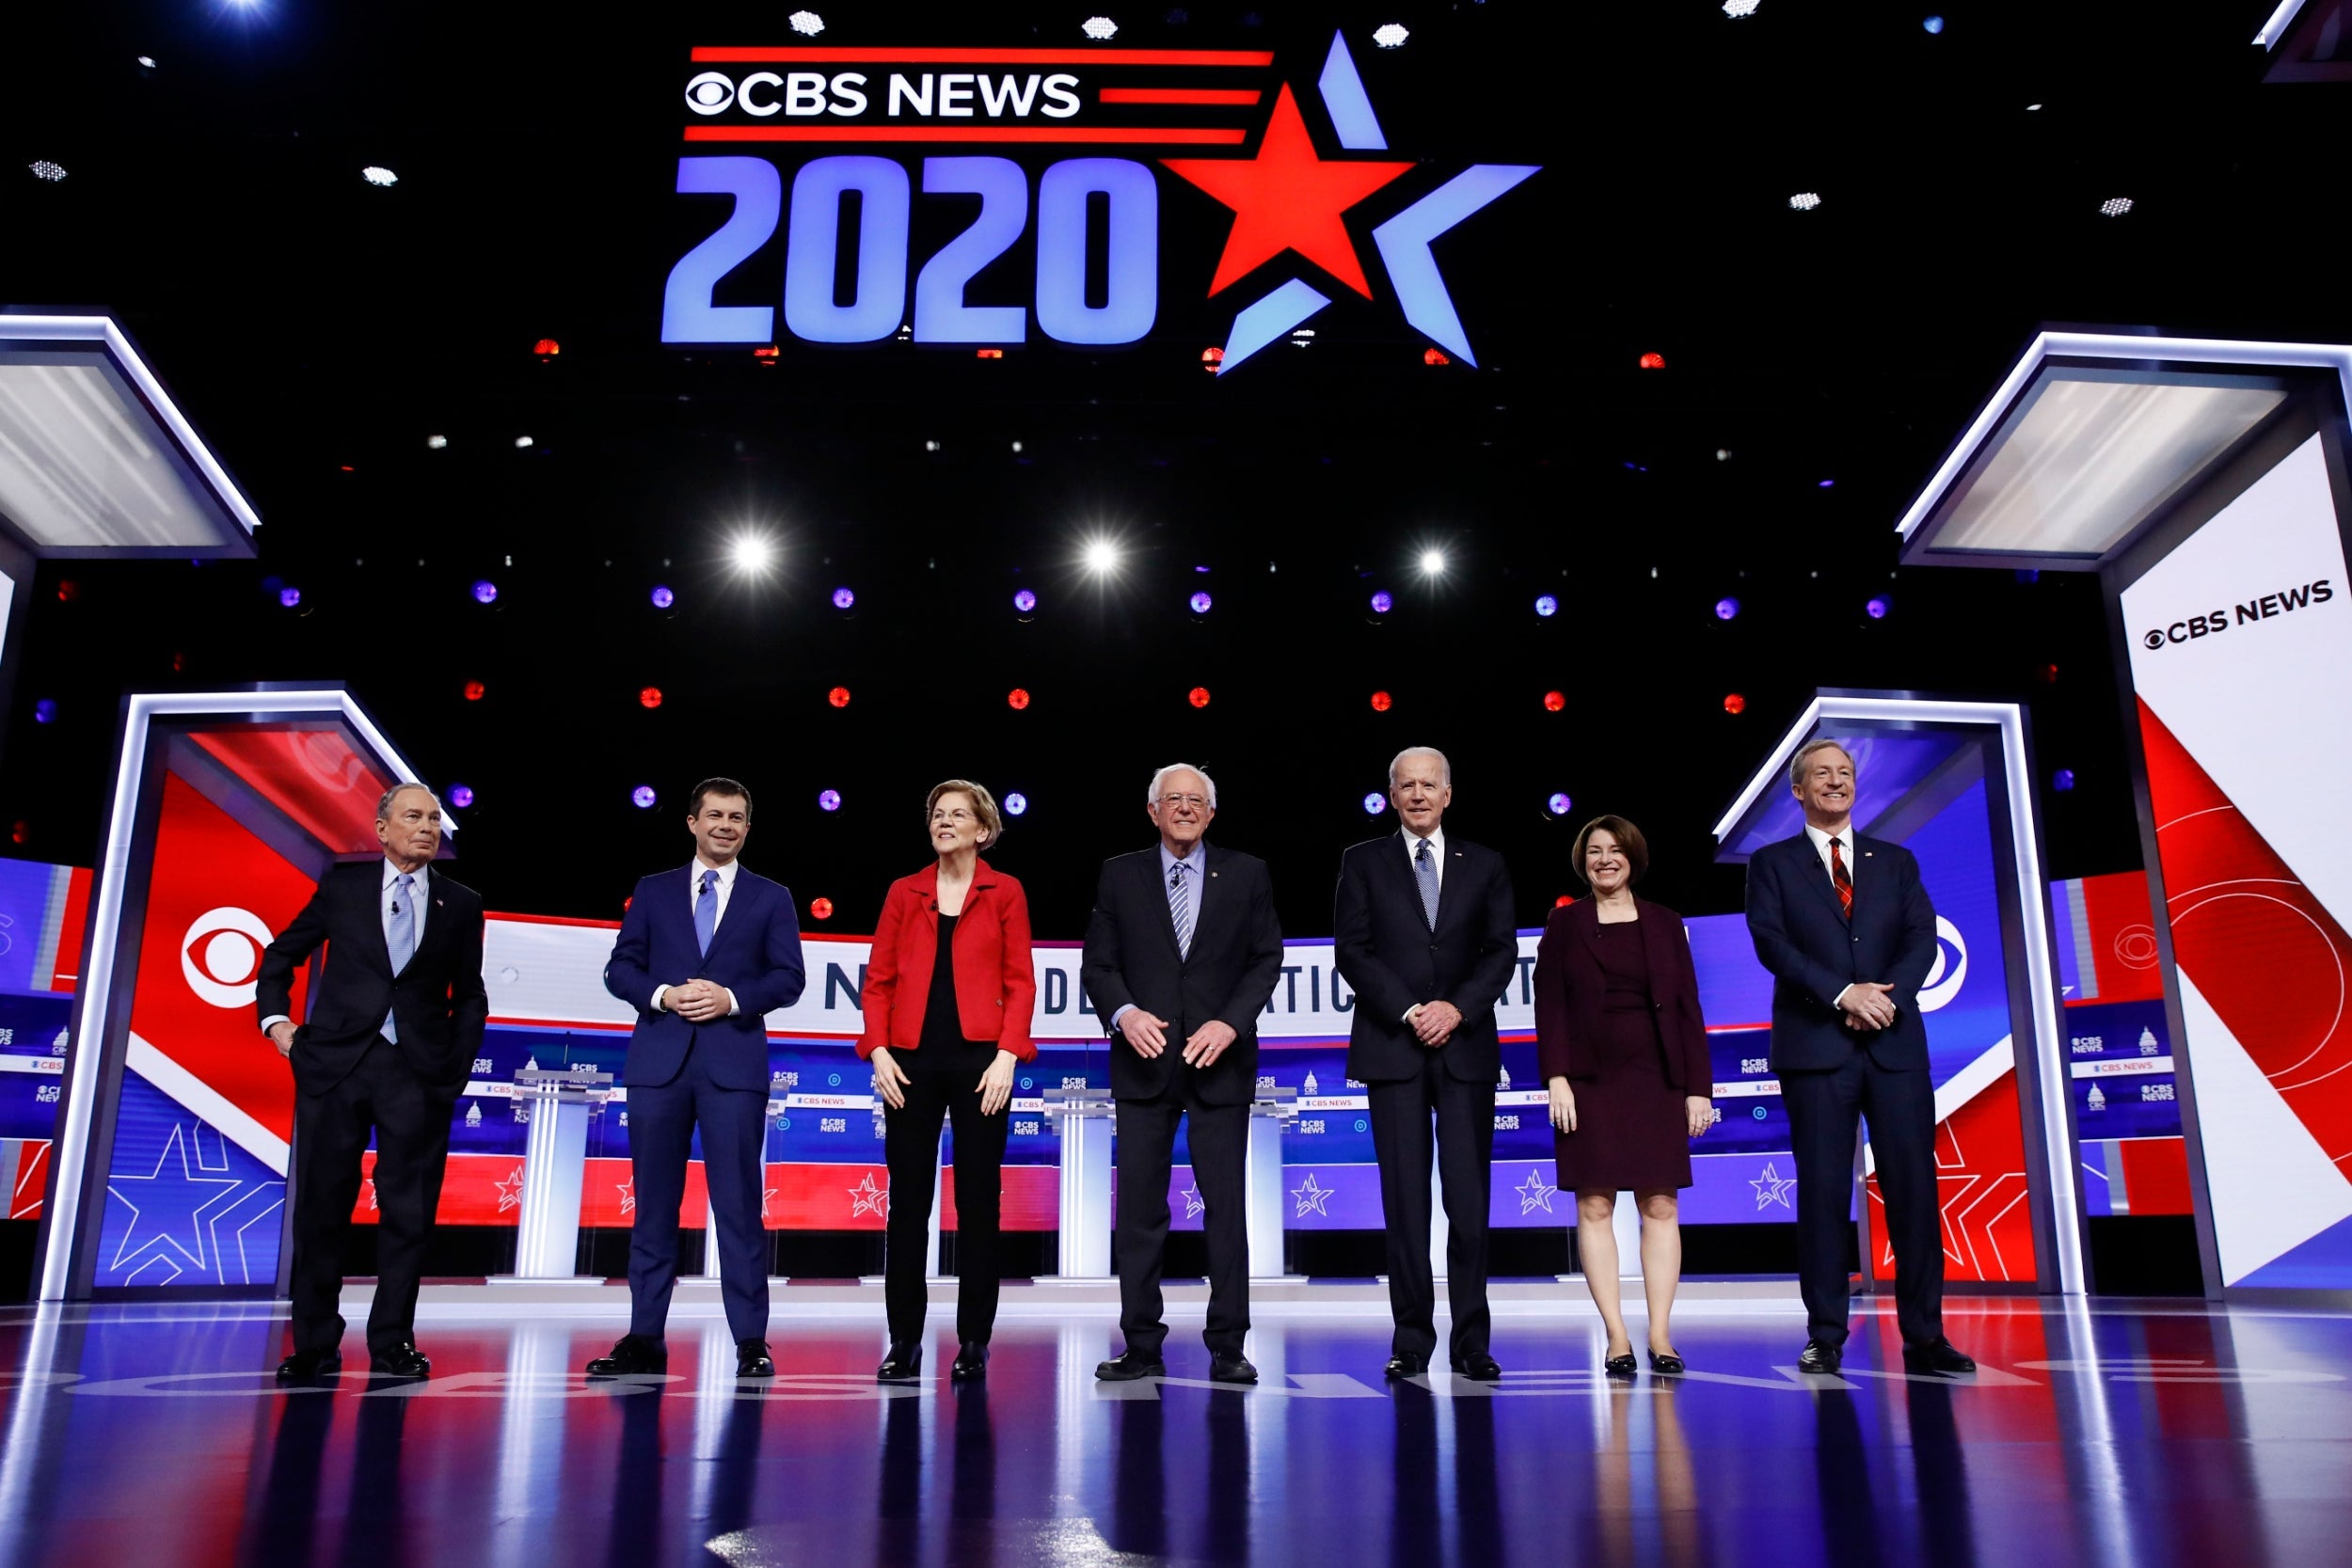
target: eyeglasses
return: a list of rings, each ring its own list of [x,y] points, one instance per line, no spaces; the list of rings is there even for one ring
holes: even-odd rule
[[[1168,794],[1160,797],[1160,805],[1172,808],[1188,806],[1195,809],[1200,809],[1209,805],[1208,800],[1202,796],[1191,794]]]

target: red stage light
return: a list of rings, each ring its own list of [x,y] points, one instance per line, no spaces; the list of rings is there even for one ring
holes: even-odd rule
[[[80,596],[79,583],[72,579],[64,579],[59,582],[56,589],[56,597],[61,602],[72,602]]]
[[[1025,689],[1016,688],[1009,691],[1007,699],[1009,706],[1016,710],[1024,710],[1030,705],[1031,697],[1029,691]]]
[[[18,820],[13,825],[10,836],[12,842],[20,846],[28,844],[31,834],[29,822],[25,820]]]
[[[821,921],[830,919],[834,912],[834,907],[831,898],[819,896],[811,901],[810,913],[814,919]]]
[[[479,702],[485,697],[486,689],[485,683],[478,680],[466,682],[463,689],[465,700],[471,702]]]
[[[1555,900],[1555,908],[1562,908],[1571,906],[1575,901],[1572,895],[1561,895]]]
[[[1422,357],[1424,364],[1433,367],[1450,365],[1450,358],[1436,347],[1429,347],[1424,350]]]
[[[1639,359],[1639,367],[1647,370],[1658,370],[1666,368],[1666,362],[1662,355],[1655,352],[1642,354]]]
[[[661,690],[658,687],[648,686],[639,691],[638,698],[641,705],[648,709],[655,709],[660,706],[663,699]]]
[[[1392,705],[1392,697],[1387,690],[1376,690],[1371,695],[1370,704],[1374,710],[1379,712],[1389,711]]]
[[[983,359],[1002,359],[1005,352],[1000,348],[981,348],[977,351],[977,357]]]
[[[561,351],[559,341],[550,338],[543,338],[535,342],[532,352],[544,361],[557,356]]]
[[[1197,708],[1205,708],[1211,701],[1211,692],[1204,687],[1195,687],[1188,692],[1188,700],[1190,705]]]
[[[845,708],[851,701],[851,692],[845,687],[837,686],[830,689],[827,699],[830,705],[835,708]]]
[[[1218,346],[1213,346],[1203,349],[1200,357],[1203,369],[1211,373],[1216,373],[1224,356],[1224,350]]]
[[[1747,705],[1744,695],[1735,692],[1726,695],[1723,701],[1723,705],[1727,714],[1738,715],[1743,713]]]
[[[1559,712],[1564,710],[1566,705],[1566,700],[1564,692],[1557,690],[1546,691],[1542,700],[1544,707],[1549,712]]]
[[[2058,677],[2058,666],[2053,662],[2042,666],[2038,673],[2041,683],[2055,685]]]
[[[766,363],[772,364],[780,358],[780,349],[778,345],[771,344],[755,348],[753,352],[755,358]]]

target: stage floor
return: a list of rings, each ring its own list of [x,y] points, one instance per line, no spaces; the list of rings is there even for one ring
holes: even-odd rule
[[[622,1326],[608,1306],[517,1301],[481,1289],[435,1291],[419,1326],[438,1375],[424,1385],[373,1385],[358,1370],[323,1392],[281,1393],[269,1379],[283,1336],[282,1312],[261,1303],[0,1309],[0,1563],[601,1563],[1103,1565],[1337,1562],[1369,1568],[1449,1564],[2321,1563],[2352,1556],[2352,1315],[2180,1303],[2055,1306],[2025,1298],[1953,1301],[1948,1327],[1984,1367],[1973,1381],[1902,1378],[1890,1316],[1865,1310],[1840,1378],[1801,1379],[1802,1311],[1785,1299],[1707,1298],[1677,1315],[1690,1377],[1606,1384],[1597,1320],[1565,1291],[1505,1303],[1497,1318],[1498,1388],[1437,1376],[1385,1386],[1388,1321],[1377,1303],[1340,1298],[1262,1304],[1250,1346],[1264,1381],[1252,1391],[1209,1386],[1197,1302],[1174,1308],[1167,1383],[1101,1386],[1090,1368],[1118,1346],[1115,1307],[1009,1290],[986,1385],[948,1385],[953,1309],[934,1307],[924,1383],[898,1390],[870,1382],[883,1341],[880,1307],[779,1290],[773,1382],[737,1385],[723,1323],[697,1304],[673,1321],[670,1378],[590,1386],[578,1371]]]

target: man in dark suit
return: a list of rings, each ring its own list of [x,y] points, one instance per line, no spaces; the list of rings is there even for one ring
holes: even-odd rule
[[[443,836],[441,804],[424,785],[403,782],[380,798],[376,826],[383,859],[331,866],[302,911],[263,952],[255,990],[261,1027],[291,1065],[297,1093],[293,1148],[294,1252],[291,1292],[293,1351],[277,1369],[282,1383],[331,1376],[340,1370],[342,1251],[361,1185],[363,1157],[373,1132],[377,1151],[373,1176],[378,1216],[378,1278],[366,1332],[373,1372],[413,1379],[430,1376],[430,1361],[415,1347],[413,1325],[421,1266],[444,1176],[452,1112],[480,1047],[489,1009],[482,974],[484,905],[478,894],[430,867]],[[327,956],[310,990],[309,1019],[298,1025],[291,1017],[293,974],[324,942]]]
[[[1810,1326],[1799,1368],[1811,1373],[1838,1371],[1849,1329],[1848,1236],[1857,1119],[1867,1116],[1897,1273],[1897,1307],[1908,1366],[1934,1373],[1973,1372],[1976,1364],[1945,1338],[1940,1316],[1944,1269],[1934,1151],[1935,1119],[1927,1033],[1916,997],[1937,953],[1936,918],[1912,853],[1892,842],[1857,836],[1851,826],[1856,776],[1851,755],[1836,741],[1817,738],[1800,749],[1790,764],[1790,786],[1805,811],[1804,832],[1757,849],[1749,860],[1745,912],[1758,959],[1774,976],[1770,1054],[1789,1119],[1796,1167],[1800,1276]]]
[[[695,786],[687,821],[697,849],[691,865],[645,877],[637,884],[604,974],[608,990],[639,1010],[624,1063],[635,1203],[630,1249],[631,1325],[610,1354],[591,1360],[586,1370],[597,1377],[666,1371],[665,1322],[675,1280],[678,1225],[694,1136],[700,1131],[709,1212],[707,1244],[719,1248],[723,1300],[742,1378],[771,1376],[775,1370],[766,1338],[770,1305],[764,1212],[765,1131],[771,1079],[765,1014],[796,1002],[804,988],[804,970],[796,912],[787,889],[739,866],[753,805],[746,786],[731,779],[713,777]]]
[[[1460,1375],[1489,1382],[1502,1374],[1489,1351],[1490,1319],[1486,1289],[1495,1094],[1502,1065],[1494,1006],[1518,967],[1512,884],[1499,854],[1446,835],[1440,824],[1452,796],[1450,765],[1441,752],[1418,746],[1400,752],[1390,765],[1391,799],[1403,823],[1400,833],[1354,846],[1343,853],[1334,913],[1336,968],[1355,991],[1347,1076],[1367,1085],[1387,1233],[1386,1249],[1394,1332],[1387,1374],[1391,1380],[1425,1372],[1437,1346],[1430,1231],[1433,1140],[1449,1228],[1447,1250],[1451,1366]]]
[[[1118,1189],[1115,1248],[1120,1279],[1124,1353],[1097,1366],[1097,1378],[1117,1381],[1165,1375],[1162,1275],[1174,1139],[1185,1117],[1195,1184],[1203,1202],[1211,1291],[1205,1334],[1216,1382],[1254,1384],[1258,1372],[1243,1354],[1248,1327],[1245,1179],[1248,1118],[1257,1087],[1257,1020],[1279,978],[1283,947],[1267,870],[1259,859],[1202,841],[1216,810],[1216,787],[1200,768],[1173,764],[1155,772],[1147,793],[1147,810],[1160,835],[1156,847],[1105,861],[1083,948],[1081,982],[1111,1031],[1111,1084],[1116,1108]]]

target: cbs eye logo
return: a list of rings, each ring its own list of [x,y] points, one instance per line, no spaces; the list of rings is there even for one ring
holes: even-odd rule
[[[1968,953],[1964,939],[1956,925],[1947,917],[1938,914],[1936,918],[1937,950],[1934,961],[1917,993],[1918,1006],[1923,1013],[1940,1009],[1956,998],[1968,974]]]
[[[218,1008],[252,1006],[256,998],[259,966],[263,949],[274,934],[259,917],[243,908],[224,906],[205,911],[192,922],[182,941],[181,966],[184,979],[199,998]]]

